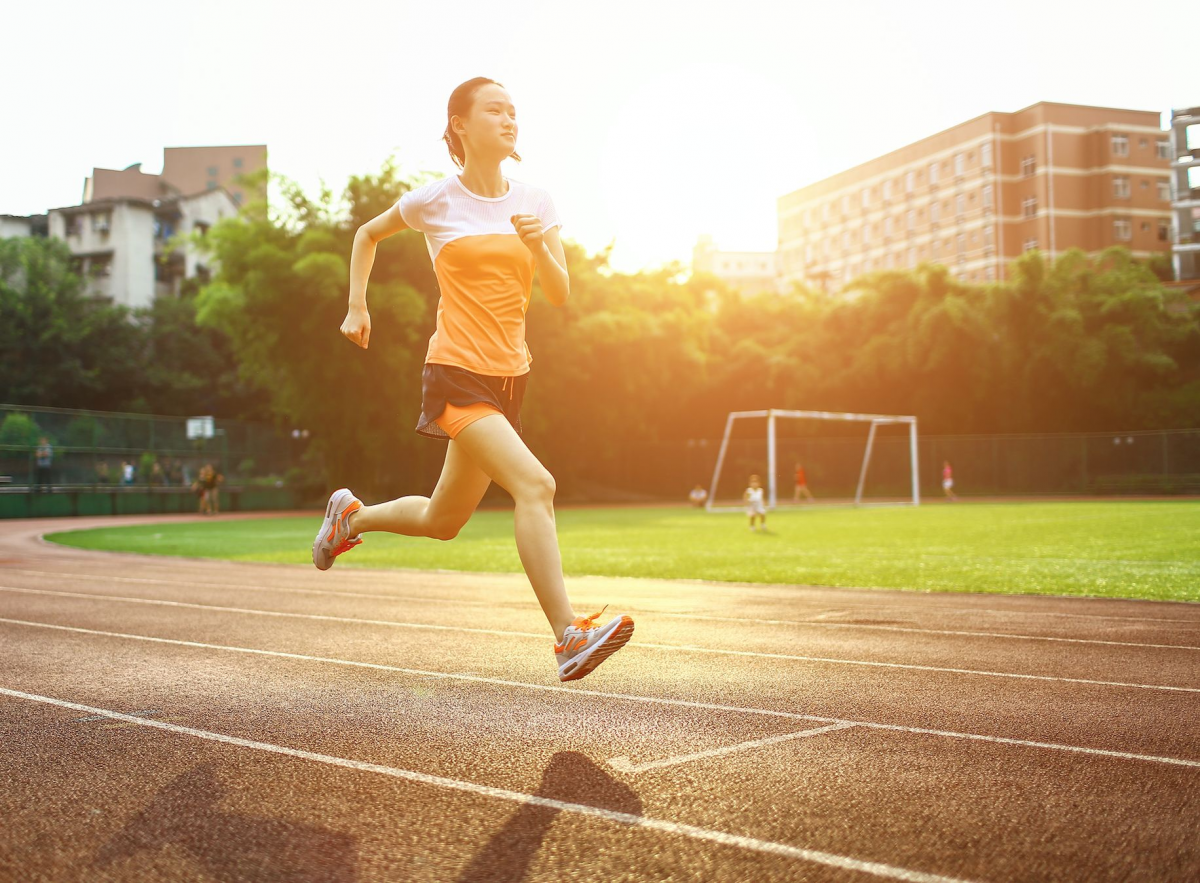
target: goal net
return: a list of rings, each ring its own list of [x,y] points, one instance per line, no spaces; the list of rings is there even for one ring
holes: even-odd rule
[[[821,502],[859,505],[920,505],[917,418],[910,415],[888,415],[770,409],[729,412],[705,507],[709,511],[744,511],[741,499],[749,474],[759,474],[764,487],[767,507],[774,510],[781,502],[780,484],[785,488],[782,495],[789,503],[793,498],[793,463],[803,466],[807,480],[819,498],[830,487],[844,489],[841,497],[825,494]],[[788,420],[868,423],[865,439],[825,439],[837,443],[837,457],[830,453],[814,456],[796,454],[803,442],[778,437],[779,422]],[[736,421],[765,420],[765,451],[761,440],[733,439]],[[886,464],[888,495],[863,500],[873,466],[877,471]],[[908,427],[903,438],[890,433],[885,441],[877,437],[879,429],[890,426]],[[833,446],[827,443],[821,450],[830,451]],[[810,443],[806,447],[811,451],[819,447]]]

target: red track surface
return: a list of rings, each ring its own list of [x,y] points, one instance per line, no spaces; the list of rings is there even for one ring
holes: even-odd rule
[[[0,881],[379,881],[746,880],[1200,880],[1200,605],[991,595],[958,595],[586,578],[569,583],[576,606],[632,612],[638,624],[633,642],[586,679],[565,686],[557,682],[546,624],[523,577],[306,568],[82,552],[39,540],[64,521],[0,522]],[[70,528],[149,519],[70,519]]]

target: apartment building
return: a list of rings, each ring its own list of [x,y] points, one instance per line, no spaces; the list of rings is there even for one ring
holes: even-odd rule
[[[776,252],[747,252],[723,251],[718,249],[711,234],[702,234],[693,249],[692,273],[707,273],[715,276],[725,282],[732,288],[744,294],[751,294],[780,291]]]
[[[149,200],[222,188],[226,189],[237,205],[241,205],[249,198],[266,199],[265,184],[251,188],[242,176],[267,167],[267,145],[223,145],[164,148],[163,169],[159,176],[141,172],[141,163],[136,163],[121,170],[94,168],[92,174],[84,179],[82,203],[114,198],[129,197]]]
[[[1112,245],[1124,245],[1141,257],[1171,249],[1171,134],[1159,128],[1160,113],[1042,102],[1013,113],[991,112],[781,197],[778,201],[779,269],[783,284],[830,282],[837,287],[866,272],[936,263],[949,266],[960,280],[979,282],[1005,278],[1006,262],[1033,248],[1054,256],[1072,247],[1094,254]]]
[[[1171,126],[1171,181],[1173,226],[1175,234],[1172,246],[1172,256],[1175,279],[1180,283],[1200,280],[1200,106],[1172,111]]]
[[[220,219],[237,214],[238,208],[229,192],[220,188],[187,195],[177,195],[156,199],[122,196],[97,199],[80,205],[49,209],[47,233],[67,242],[80,273],[87,277],[89,293],[132,308],[149,307],[157,296],[178,295],[183,278],[207,278],[209,271],[205,256],[192,247],[170,249],[168,241],[175,234],[203,233]]]

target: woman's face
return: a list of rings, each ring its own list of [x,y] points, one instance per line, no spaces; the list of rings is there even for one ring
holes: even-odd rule
[[[510,97],[504,88],[495,84],[486,84],[476,91],[471,110],[466,118],[457,117],[458,123],[456,130],[473,155],[504,159],[516,150],[517,131],[516,112]]]

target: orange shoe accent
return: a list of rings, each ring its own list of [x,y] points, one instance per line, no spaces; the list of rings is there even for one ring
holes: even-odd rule
[[[352,513],[362,508],[361,501],[354,500],[340,513],[336,517],[332,526],[329,534],[326,538],[326,541],[332,541],[341,527],[342,522]]]
[[[330,557],[334,558],[360,544],[363,542],[361,538],[351,538],[353,539],[348,539],[330,552]]]

